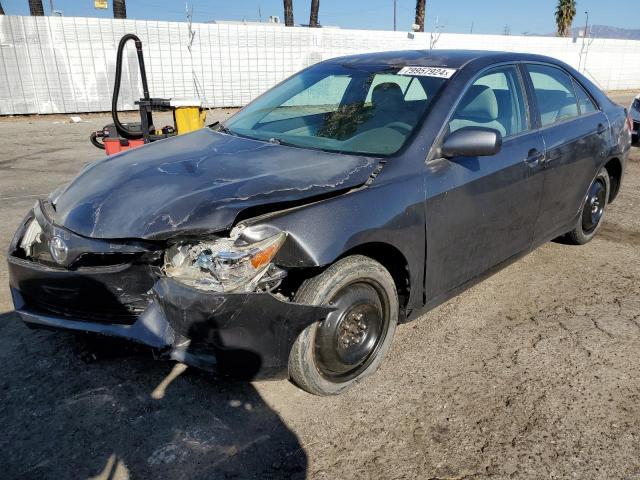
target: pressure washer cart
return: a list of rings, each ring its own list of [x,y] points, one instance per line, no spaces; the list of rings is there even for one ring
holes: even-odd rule
[[[141,41],[135,34],[127,34],[121,38],[117,49],[116,72],[112,102],[112,113],[113,123],[107,125],[101,130],[91,133],[90,138],[92,144],[98,148],[103,149],[109,155],[165,138],[190,132],[205,127],[206,114],[201,101],[197,100],[150,98]],[[141,122],[132,123],[122,123],[118,116],[117,106],[120,89],[124,47],[129,40],[134,40],[137,55],[144,97],[135,102],[139,109]],[[158,129],[154,126],[153,117],[153,112],[166,112],[173,111],[173,126],[169,125]]]

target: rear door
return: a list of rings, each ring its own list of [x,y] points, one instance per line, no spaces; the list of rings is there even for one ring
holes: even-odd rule
[[[570,230],[597,170],[607,152],[608,119],[597,107],[595,103],[579,83],[561,68],[544,64],[526,64],[536,104],[545,145],[545,179],[540,213],[536,227],[535,241],[544,241]]]
[[[530,247],[540,204],[543,182],[541,157],[545,149],[539,129],[532,127],[521,75],[515,64],[497,67],[480,74],[464,93],[448,123],[448,133],[464,127],[482,127],[496,129],[504,136],[501,151],[494,156],[472,157],[436,158],[428,162],[426,180],[427,252],[426,289],[430,302],[448,295],[447,293],[473,279],[498,264]]]

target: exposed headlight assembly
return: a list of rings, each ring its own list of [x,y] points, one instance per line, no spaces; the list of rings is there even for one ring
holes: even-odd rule
[[[19,245],[24,252],[27,258],[31,257],[33,253],[33,246],[34,244],[42,241],[42,235],[43,231],[37,220],[34,218],[32,218],[24,233]]]
[[[237,238],[222,238],[196,243],[181,243],[171,246],[165,253],[164,271],[166,275],[193,287],[218,292],[247,292],[259,289],[269,290],[275,287],[287,273],[270,263],[286,239],[286,233],[282,232],[262,240],[251,243],[238,242]]]

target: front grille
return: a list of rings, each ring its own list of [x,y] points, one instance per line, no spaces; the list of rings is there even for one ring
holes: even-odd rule
[[[45,297],[36,297],[23,296],[25,303],[29,309],[41,314],[59,317],[64,317],[75,320],[112,324],[130,325],[134,323],[149,303],[149,300],[138,301],[137,304],[125,305],[115,302],[110,305],[106,304],[98,305],[92,307],[70,303],[65,303],[51,296]]]
[[[154,247],[149,250],[139,242],[130,245],[123,243],[117,245],[117,252],[107,241],[83,238],[61,228],[47,225],[43,228],[42,241],[35,241],[31,246],[28,257],[21,251],[15,253],[16,262],[10,262],[10,285],[18,291],[24,300],[26,310],[43,315],[97,323],[132,325],[153,300],[150,291],[157,279],[159,269],[157,263],[163,252]],[[68,267],[59,266],[51,256],[47,239],[57,230],[62,231],[70,253],[84,252]],[[46,212],[48,203],[40,205]]]
[[[72,268],[93,267],[103,267],[130,264],[143,255],[140,253],[87,253],[80,255],[73,263]]]

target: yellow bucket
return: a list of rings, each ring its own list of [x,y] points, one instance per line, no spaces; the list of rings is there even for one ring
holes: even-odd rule
[[[171,99],[171,105],[174,109],[174,120],[178,135],[185,134],[202,128],[205,126],[206,116],[206,112],[202,107],[201,101],[195,100],[177,100]]]

